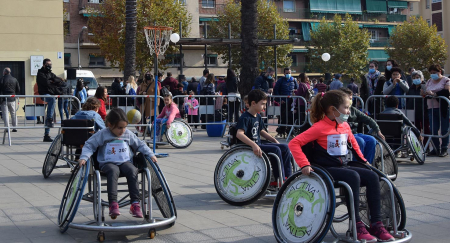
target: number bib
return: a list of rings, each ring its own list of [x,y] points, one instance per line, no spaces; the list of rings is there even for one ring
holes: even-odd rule
[[[123,162],[130,161],[130,153],[128,144],[123,140],[114,140],[114,141],[107,143],[104,157],[106,161],[115,162]]]
[[[348,135],[346,134],[337,134],[333,135],[328,135],[327,140],[327,151],[330,155],[335,156],[346,156],[348,151],[347,147],[347,143]]]

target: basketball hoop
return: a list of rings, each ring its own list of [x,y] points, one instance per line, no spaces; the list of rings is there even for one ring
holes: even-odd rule
[[[150,55],[156,54],[156,56],[163,55],[167,49],[169,45],[171,34],[172,36],[172,27],[156,26],[147,26],[149,27],[144,27],[144,30],[146,38],[147,44],[149,47],[150,51]]]

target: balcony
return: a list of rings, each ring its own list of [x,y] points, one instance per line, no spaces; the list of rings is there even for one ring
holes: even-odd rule
[[[83,31],[83,32],[80,39],[80,47],[89,48],[96,48],[97,46],[97,44],[93,42],[91,38],[92,38],[93,34],[92,33],[88,33],[88,31]]]
[[[100,10],[101,4],[102,4],[104,0],[79,0],[79,14],[81,14],[85,16],[89,16],[88,9],[99,10]]]
[[[200,2],[199,7],[199,14],[202,15],[212,16],[216,16],[224,9],[226,5],[224,4],[215,4],[212,6],[205,6],[204,8]]]
[[[370,47],[384,47],[389,45],[389,37],[380,37],[376,39],[371,39],[370,42]]]
[[[387,17],[387,22],[402,22],[406,21],[407,17],[406,15],[394,14],[388,14]]]

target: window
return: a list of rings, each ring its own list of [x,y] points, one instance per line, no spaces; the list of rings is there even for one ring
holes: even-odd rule
[[[64,21],[64,34],[66,35],[70,35],[70,21]]]
[[[205,28],[204,26],[206,25],[208,36],[211,34],[209,34],[211,29],[210,24],[208,24],[208,21],[200,21],[199,24],[200,36],[203,37],[204,37]]]
[[[426,20],[428,25],[431,26],[431,21],[432,20],[428,19]]]
[[[217,54],[207,54],[207,65],[213,66],[217,66]]]
[[[101,56],[99,56],[89,55],[90,59],[89,57],[89,66],[105,66],[105,58]]]
[[[167,65],[171,65],[175,66],[176,65],[180,65],[181,61],[181,57],[180,54],[169,54],[166,56],[166,60],[170,60],[169,61]]]
[[[412,2],[408,3],[410,4],[410,11],[414,11],[413,5],[415,4]]]
[[[64,53],[64,66],[67,67],[71,67],[71,54],[69,53]]]
[[[63,0],[63,2],[70,2],[70,0]]]
[[[436,25],[437,29],[438,32],[443,31],[443,23],[442,25],[443,21],[442,12],[438,12],[440,13],[433,13],[432,16],[432,24],[435,25]]]
[[[179,3],[180,5],[185,6],[186,4],[186,0],[174,0],[175,3]]]
[[[442,0],[432,0],[432,3],[438,3],[442,2]]]
[[[89,3],[103,3],[103,0],[88,0]]]
[[[298,63],[297,65],[297,55],[293,54],[295,55],[291,55],[292,63],[291,67],[292,66],[293,67],[297,67]]]
[[[293,0],[284,0],[283,3],[283,12],[295,12],[295,1]]]
[[[426,9],[430,9],[430,0],[426,0]]]
[[[371,30],[369,31],[370,35],[370,39],[373,40],[378,40],[378,32],[375,30]]]
[[[215,8],[215,0],[202,0],[202,8]]]

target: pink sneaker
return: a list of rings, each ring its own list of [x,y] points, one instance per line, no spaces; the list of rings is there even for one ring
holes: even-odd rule
[[[391,235],[390,235],[388,231],[385,228],[382,222],[380,221],[379,221],[369,229],[370,233],[374,236],[378,238],[379,241],[386,242],[393,241],[396,239]]]
[[[130,215],[131,213],[133,217],[139,218],[143,218],[143,214],[141,210],[140,205],[139,203],[132,203],[131,207],[130,208]]]
[[[368,243],[372,243],[377,242],[377,238],[376,238],[370,234],[369,233],[366,228],[366,227],[362,221],[356,223],[357,235],[357,239],[361,241],[361,240],[365,240]]]
[[[112,219],[116,219],[115,218],[120,215],[119,206],[117,202],[112,202],[111,204],[110,202],[109,210],[109,214]]]

